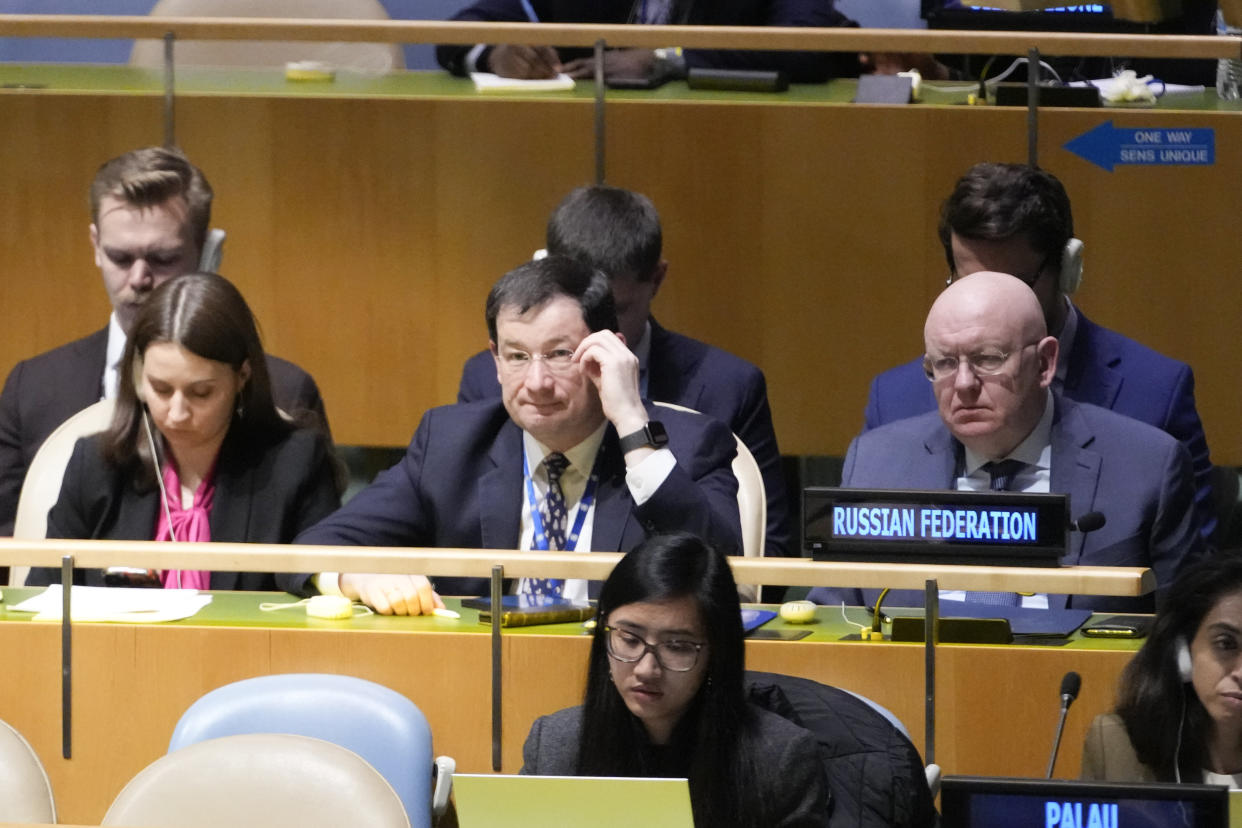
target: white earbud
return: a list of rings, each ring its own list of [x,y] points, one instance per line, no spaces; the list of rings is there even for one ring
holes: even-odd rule
[[[1083,242],[1077,238],[1071,238],[1066,244],[1062,252],[1059,283],[1060,291],[1066,294],[1071,294],[1077,290],[1081,283],[1083,274]]]
[[[1175,656],[1180,680],[1184,683],[1191,683],[1193,676],[1193,669],[1190,651],[1185,638],[1179,636],[1176,642],[1176,649]]]

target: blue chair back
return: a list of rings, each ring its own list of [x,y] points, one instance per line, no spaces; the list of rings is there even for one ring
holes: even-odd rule
[[[360,678],[329,674],[279,674],[243,680],[213,690],[196,701],[181,717],[170,740],[169,752],[212,738],[253,733],[280,733],[314,737],[342,746],[362,757],[388,781],[403,802],[412,828],[431,828],[432,736],[424,715],[409,699],[384,686]]]

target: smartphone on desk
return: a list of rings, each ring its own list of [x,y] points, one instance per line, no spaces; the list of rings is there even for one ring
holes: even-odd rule
[[[1136,615],[1116,615],[1089,624],[1083,627],[1082,632],[1084,636],[1092,637],[1136,639],[1145,637],[1149,631],[1153,620],[1152,616]]]
[[[622,90],[650,90],[659,88],[673,78],[665,72],[641,77],[615,77],[606,79],[605,83],[608,88]]]

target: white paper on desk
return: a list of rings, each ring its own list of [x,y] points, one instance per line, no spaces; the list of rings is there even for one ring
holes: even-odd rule
[[[1166,84],[1161,81],[1152,81],[1147,84],[1151,86],[1157,98],[1168,96],[1176,96],[1197,95],[1205,92],[1205,85],[1190,85]],[[1107,78],[1090,81],[1074,81],[1067,84],[1072,87],[1083,87],[1094,86],[1106,95],[1119,83],[1115,78]]]
[[[470,74],[477,92],[484,93],[526,92],[543,91],[557,91],[572,90],[575,86],[575,81],[570,77],[562,72],[554,78],[546,79],[521,79],[502,77],[492,73],[475,72]]]
[[[150,623],[179,620],[191,617],[211,602],[213,596],[190,589],[155,589],[147,588],[74,586],[72,593],[72,620],[85,622],[112,621],[131,623]],[[47,587],[45,591],[9,608],[10,611],[35,612],[34,620],[47,620],[58,621],[62,619],[62,585],[56,584]]]

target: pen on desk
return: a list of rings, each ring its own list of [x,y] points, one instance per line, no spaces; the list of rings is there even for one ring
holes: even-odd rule
[[[529,21],[533,23],[539,23],[540,21],[529,0],[521,0],[521,5]]]
[[[432,612],[433,615],[438,617],[450,619],[460,619],[461,615],[457,612],[443,608],[435,608]]]

